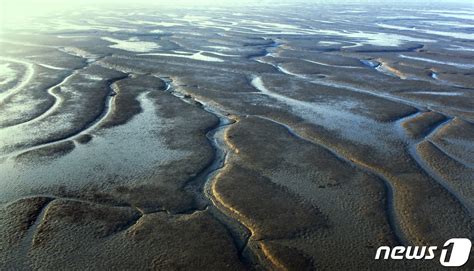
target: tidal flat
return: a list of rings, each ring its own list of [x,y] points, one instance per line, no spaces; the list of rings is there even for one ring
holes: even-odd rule
[[[373,260],[378,246],[442,246],[450,237],[474,238],[474,6],[457,4],[418,5],[350,4],[295,4],[183,7],[126,4],[60,10],[53,15],[0,24],[0,235],[0,270],[291,270],[440,270],[439,261]],[[474,269],[474,252],[463,267],[467,270]]]

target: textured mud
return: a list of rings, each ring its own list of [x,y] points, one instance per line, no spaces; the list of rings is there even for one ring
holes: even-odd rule
[[[63,12],[47,18],[36,19],[42,23],[7,24],[0,29],[0,269],[41,270],[69,269],[242,270],[283,270],[440,269],[439,261],[374,261],[378,246],[418,245],[442,247],[445,241],[454,237],[474,238],[474,53],[474,38],[467,25],[473,24],[473,6],[440,6],[437,10],[408,6],[395,9],[380,5],[375,13],[372,6],[302,5],[200,9],[180,9],[154,6],[101,9],[92,7]],[[463,268],[474,269],[473,256]]]

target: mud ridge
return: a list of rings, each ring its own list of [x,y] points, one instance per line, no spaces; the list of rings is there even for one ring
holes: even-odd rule
[[[394,235],[395,239],[400,245],[404,245],[408,244],[408,240],[407,240],[398,220],[395,209],[394,198],[394,189],[391,184],[385,176],[381,173],[375,171],[367,166],[358,163],[340,154],[336,151],[325,145],[306,138],[300,135],[287,125],[272,119],[261,116],[255,116],[269,121],[270,121],[284,127],[291,135],[299,139],[314,145],[321,147],[332,154],[339,160],[347,164],[364,172],[369,175],[374,176],[381,181],[384,186],[386,195],[386,209],[388,222],[391,229]]]
[[[165,91],[170,93],[180,99],[184,102],[201,106],[201,108],[207,112],[216,116],[219,120],[218,124],[213,127],[210,127],[206,134],[207,139],[214,152],[212,160],[200,171],[192,178],[187,181],[183,188],[185,191],[189,191],[194,195],[196,203],[198,203],[198,207],[193,211],[201,211],[207,209],[216,220],[225,227],[232,239],[239,253],[239,258],[246,264],[250,266],[256,266],[260,264],[253,261],[256,257],[246,254],[250,237],[250,230],[247,228],[237,219],[224,213],[216,206],[208,189],[219,171],[225,167],[227,161],[229,150],[227,145],[224,141],[224,131],[236,122],[227,116],[230,116],[224,113],[205,102],[195,98],[189,99],[186,94],[179,91],[179,89],[174,87],[172,78],[159,78],[166,82],[167,86]],[[248,251],[251,255],[254,252]]]
[[[110,114],[113,101],[115,97],[115,93],[113,85],[119,81],[129,77],[129,74],[113,79],[107,81],[109,92],[105,99],[104,104],[103,110],[93,119],[89,122],[84,125],[78,131],[64,136],[56,139],[52,141],[48,141],[38,145],[32,147],[17,151],[7,154],[0,158],[6,157],[11,158],[25,153],[43,148],[68,141],[97,128],[107,117]]]

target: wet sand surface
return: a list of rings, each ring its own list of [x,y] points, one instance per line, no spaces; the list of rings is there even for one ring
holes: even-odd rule
[[[439,261],[374,261],[378,246],[442,246],[446,240],[456,237],[474,238],[474,10],[472,6],[399,7],[354,5],[346,7],[319,4],[312,6],[214,8],[116,7],[112,9],[88,8],[37,20],[42,23],[5,25],[0,32],[0,261],[0,269],[43,270],[63,269],[280,270],[440,269]],[[474,268],[472,253],[465,270]]]

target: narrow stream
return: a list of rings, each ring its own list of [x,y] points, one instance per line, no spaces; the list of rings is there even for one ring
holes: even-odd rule
[[[243,262],[249,265],[259,264],[254,262],[255,255],[246,247],[251,236],[250,231],[242,224],[237,220],[221,211],[214,203],[211,188],[214,179],[218,172],[225,166],[230,150],[228,146],[225,142],[225,132],[235,121],[228,117],[229,116],[216,108],[202,101],[189,97],[173,87],[171,79],[160,78],[167,83],[166,91],[179,98],[186,103],[201,105],[203,110],[216,116],[219,120],[217,125],[207,132],[206,136],[214,151],[214,156],[211,162],[201,171],[185,185],[185,190],[191,192],[194,196],[199,209],[203,210],[207,209],[213,217],[225,226],[232,238],[239,252],[239,256]]]

